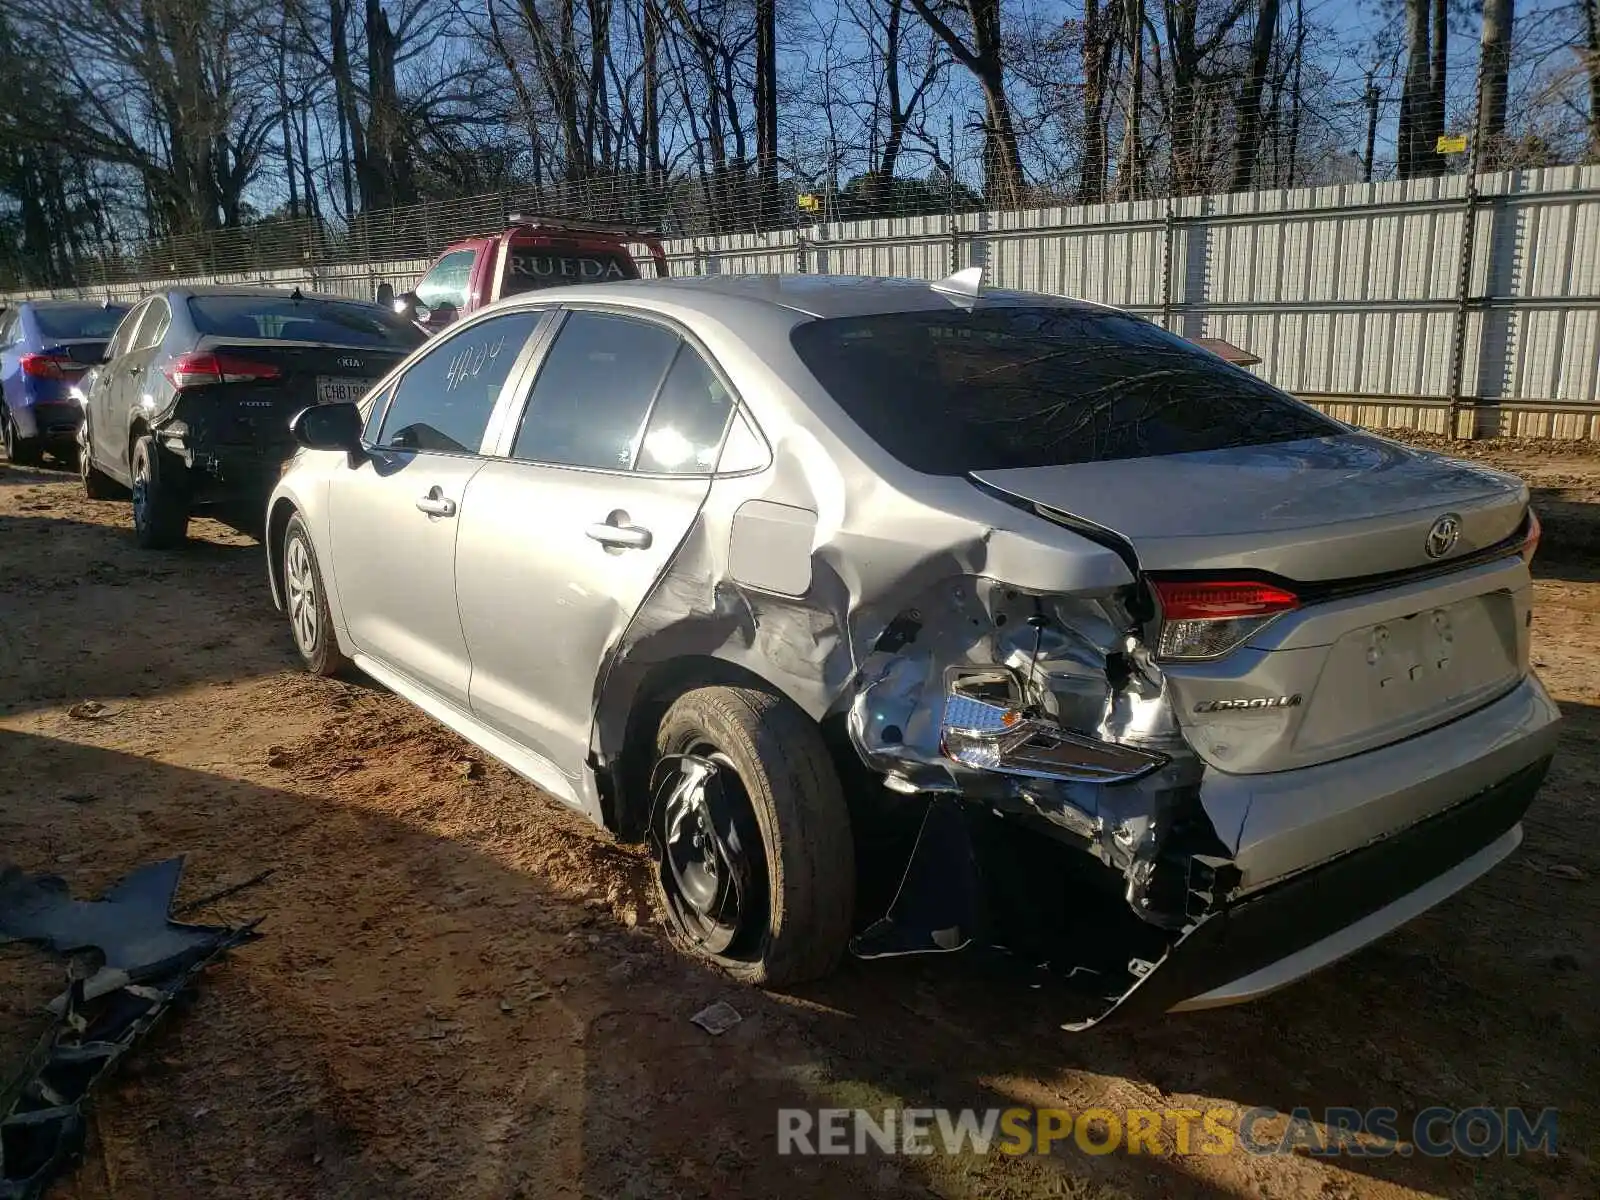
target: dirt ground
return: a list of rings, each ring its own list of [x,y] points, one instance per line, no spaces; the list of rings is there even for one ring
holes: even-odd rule
[[[85,502],[73,476],[0,466],[0,859],[65,875],[78,895],[92,895],[141,862],[186,854],[185,896],[198,896],[272,867],[274,877],[210,910],[208,917],[265,915],[264,936],[207,973],[195,1004],[156,1033],[99,1094],[87,1162],[54,1193],[68,1198],[263,1197],[1323,1197],[1600,1195],[1596,982],[1600,958],[1600,844],[1594,836],[1600,756],[1600,458],[1570,448],[1479,443],[1468,452],[1529,477],[1547,522],[1537,588],[1535,660],[1568,717],[1557,767],[1527,818],[1524,849],[1488,877],[1385,941],[1297,986],[1250,1006],[1067,1034],[1050,990],[996,987],[955,960],[847,965],[834,980],[785,996],[740,987],[673,954],[649,912],[647,865],[381,689],[303,675],[266,590],[261,549],[247,537],[202,520],[187,551],[149,555],[132,546],[127,504]],[[1090,1155],[1064,1142],[1050,1156],[778,1157],[777,1107],[1012,1106],[1398,1108],[1403,1120],[1428,1105],[1559,1108],[1559,1155],[1474,1159]],[[0,950],[0,1056],[19,1045],[60,971],[38,951]],[[715,1039],[688,1019],[714,999],[729,1000],[745,1019]],[[97,719],[68,714],[84,699],[106,706]]]

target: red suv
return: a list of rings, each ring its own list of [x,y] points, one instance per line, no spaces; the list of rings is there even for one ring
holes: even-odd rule
[[[509,228],[498,234],[467,239],[448,246],[411,290],[395,298],[386,284],[379,289],[379,302],[391,302],[429,332],[440,330],[461,317],[507,296],[564,284],[641,278],[639,267],[628,249],[629,244],[642,244],[649,252],[659,278],[669,275],[666,255],[657,233],[628,226],[554,218],[513,216]]]

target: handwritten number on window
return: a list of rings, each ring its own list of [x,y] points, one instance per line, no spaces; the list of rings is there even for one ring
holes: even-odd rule
[[[493,364],[504,348],[505,338],[503,334],[492,342],[465,347],[452,358],[445,375],[446,392],[453,391],[466,381],[477,378],[487,366]]]

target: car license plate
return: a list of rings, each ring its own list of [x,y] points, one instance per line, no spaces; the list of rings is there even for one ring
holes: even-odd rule
[[[347,377],[317,376],[317,399],[319,404],[346,403],[359,402],[371,386],[373,381],[365,378]]]

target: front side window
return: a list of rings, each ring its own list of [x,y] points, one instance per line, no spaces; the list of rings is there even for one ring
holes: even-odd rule
[[[512,448],[513,458],[559,465],[625,470],[632,466],[645,418],[679,347],[680,337],[662,326],[604,313],[575,310],[567,316],[540,369]]]
[[[517,359],[543,314],[532,311],[511,313],[487,319],[439,342],[408,368],[396,386],[376,443],[388,448],[477,454],[499,394]]]
[[[472,267],[476,257],[476,251],[466,250],[446,254],[432,267],[418,284],[415,291],[419,303],[430,310],[447,304],[461,310],[466,305]]]
[[[917,311],[811,321],[796,327],[790,338],[800,358],[851,418],[882,448],[913,470],[936,475],[1135,458],[1328,436],[1343,429],[1275,387],[1141,318],[1105,309],[1036,306]]]

